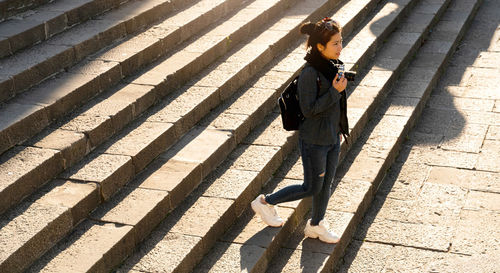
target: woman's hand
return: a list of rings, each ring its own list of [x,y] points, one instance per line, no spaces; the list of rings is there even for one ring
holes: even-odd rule
[[[345,90],[345,89],[347,85],[347,79],[346,79],[343,74],[339,80],[338,81],[338,74],[336,74],[333,80],[332,85],[339,93]]]

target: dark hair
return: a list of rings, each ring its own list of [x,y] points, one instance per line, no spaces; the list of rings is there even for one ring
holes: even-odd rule
[[[341,28],[340,24],[327,17],[315,23],[308,22],[301,25],[300,30],[301,34],[307,34],[309,37],[306,44],[307,48],[311,48],[313,50],[317,50],[316,44],[319,43],[325,46],[330,41],[331,37],[341,32]]]

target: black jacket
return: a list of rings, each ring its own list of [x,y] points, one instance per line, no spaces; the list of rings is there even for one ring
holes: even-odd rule
[[[339,60],[333,60],[329,61],[325,60],[321,57],[313,56],[309,53],[305,58],[308,62],[300,74],[297,89],[301,110],[305,118],[299,127],[299,137],[309,143],[321,145],[325,145],[336,144],[338,134],[342,133],[345,137],[349,135],[349,127],[347,117],[347,100],[345,91],[339,93],[331,84],[338,70],[333,63],[343,63]],[[318,89],[318,75],[320,80]]]

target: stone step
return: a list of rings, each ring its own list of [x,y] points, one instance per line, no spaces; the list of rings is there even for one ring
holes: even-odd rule
[[[286,239],[267,272],[285,272],[301,266],[306,270],[311,270],[315,272],[331,272],[340,266],[345,249],[349,244],[371,203],[385,175],[395,160],[408,133],[419,117],[437,81],[446,68],[451,57],[482,1],[478,0],[452,0],[441,21],[439,21],[426,41],[409,65],[409,68],[391,91],[387,100],[375,114],[373,119],[367,125],[367,129],[353,148],[355,154],[349,155],[343,165],[339,167],[339,179],[334,192],[329,202],[326,218],[330,224],[341,236],[340,242],[335,245],[327,245],[311,239],[304,239],[303,230],[306,222],[301,223],[294,234]],[[408,225],[408,230],[413,230],[417,234],[421,234],[421,239],[425,241],[432,240],[432,234],[441,232],[437,229],[421,230]],[[372,224],[390,233],[392,228],[385,223],[376,223]],[[307,263],[299,265],[296,261],[303,260],[305,256],[309,258]],[[385,142],[390,145],[380,145]],[[442,249],[448,249],[446,244]]]
[[[234,220],[256,195],[262,184],[262,178],[255,181],[256,173],[243,174],[235,170],[260,171],[268,172],[265,168],[261,167],[263,163],[255,163],[256,160],[263,161],[267,158],[273,158],[265,163],[273,165],[274,156],[269,156],[263,147],[251,149],[244,146],[245,151],[250,151],[250,157],[243,156],[244,152],[237,152],[238,157],[230,156],[229,162],[221,164],[221,169],[217,170],[213,176],[202,182],[200,188],[188,197],[188,201],[183,203],[161,223],[159,228],[154,233],[124,265],[118,272],[139,271],[149,272],[154,271],[170,272],[178,270],[187,272],[192,268],[187,265],[194,265],[204,253],[208,251],[215,241]],[[279,133],[283,133],[279,117],[275,115],[271,126],[265,124],[267,137],[262,137],[266,142],[256,137],[250,137],[250,139],[257,138],[256,143],[247,141],[253,145],[284,147],[281,157],[295,145],[296,141],[287,140]],[[139,183],[145,188],[164,189],[159,186],[162,180],[160,175],[147,177],[146,182]],[[111,215],[107,220],[111,222],[119,222],[115,213],[119,211],[130,211],[124,208],[117,209],[114,213],[109,210],[105,211]],[[139,202],[134,203],[124,207],[140,207]],[[227,272],[228,268],[218,268],[218,272]],[[358,2],[357,8],[362,8],[366,2],[362,3]],[[130,194],[130,199],[134,201],[138,199]],[[354,6],[351,6],[351,12],[354,12]],[[292,59],[290,55],[284,61]],[[121,224],[125,216],[121,215]],[[128,223],[137,226],[137,222]],[[281,151],[276,151],[272,154],[277,154]],[[239,272],[240,267],[234,268]],[[304,55],[297,52],[295,55]],[[257,101],[258,106],[263,104]],[[270,176],[265,176],[265,181]],[[165,171],[161,175],[166,176]]]
[[[151,169],[122,191],[117,197],[113,197],[110,202],[98,208],[91,218],[101,222],[105,221],[135,226],[130,233],[123,234],[123,241],[128,236],[133,236],[133,242],[139,242],[159,222],[164,214],[179,203],[200,181],[201,177],[205,176],[223,160],[236,144],[240,140],[262,119],[262,115],[270,111],[275,105],[278,92],[274,89],[268,89],[258,88],[263,83],[258,79],[267,79],[271,76],[277,77],[279,71],[269,71],[270,75],[259,76],[252,86],[237,94],[234,102],[224,104],[206,118],[170,149],[153,162]],[[94,229],[90,228],[83,231],[83,235],[71,236],[58,246],[46,257],[34,267],[33,271],[45,270],[49,271],[53,268],[60,265],[61,261],[67,260],[67,266],[72,263],[70,257],[79,257],[77,245],[86,247],[92,241]],[[293,15],[298,11],[311,10],[321,11],[328,7],[331,2],[308,1],[299,4],[288,13],[289,16]],[[107,251],[97,253],[95,257],[106,257],[122,239],[116,238],[115,242],[105,247]],[[280,154],[276,155],[276,147],[268,150],[274,160],[281,159]],[[274,24],[282,27],[283,22],[291,23],[290,16]],[[130,207],[144,206],[130,215]],[[254,159],[256,152],[266,152],[258,146],[254,150]],[[98,259],[90,264],[96,265],[102,262]],[[292,76],[294,72],[287,72],[288,79]],[[176,172],[170,177],[165,174],[169,172]],[[126,254],[130,251],[123,248],[122,253]],[[278,88],[282,89],[284,80]],[[272,32],[274,27],[267,28]],[[306,15],[301,15],[303,21]],[[253,167],[260,169],[261,165]],[[152,194],[158,197],[152,198]]]
[[[0,23],[0,58],[12,55],[16,52],[39,43],[78,24],[82,23],[107,11],[118,7],[128,1],[110,0],[88,0],[82,1],[59,0],[53,1],[35,9],[32,4],[30,10],[11,17]],[[157,8],[166,12],[173,7],[167,7],[170,3],[160,5],[157,0]],[[135,5],[131,3],[127,6]]]
[[[341,158],[345,158],[340,165],[332,197],[325,218],[337,233],[342,235],[340,244],[330,245],[311,239],[304,240],[303,229],[305,224],[304,220],[310,207],[310,199],[282,204],[278,208],[288,220],[283,228],[267,228],[249,207],[243,217],[237,221],[198,266],[194,272],[237,272],[241,270],[251,271],[292,272],[299,268],[305,272],[331,272],[342,253],[364,211],[371,201],[369,197],[375,193],[378,186],[377,182],[382,179],[398,152],[398,148],[425,103],[424,93],[428,93],[432,85],[439,77],[439,73],[432,74],[427,81],[427,85],[421,83],[421,78],[426,72],[423,68],[433,62],[432,56],[439,60],[439,65],[430,69],[435,72],[442,71],[441,65],[445,65],[446,52],[433,52],[436,45],[429,40],[418,53],[417,59],[423,55],[423,63],[415,65],[415,60],[403,74],[402,80],[396,84],[395,90],[403,90],[402,85],[409,92],[415,92],[414,84],[421,90],[418,99],[412,95],[410,99],[404,95],[400,97],[391,95],[384,102],[382,94],[390,91],[386,84],[370,87],[364,84],[372,71],[378,70],[383,59],[398,68],[391,73],[402,73],[404,63],[415,54],[414,45],[406,44],[407,57],[400,55],[389,59],[386,53],[395,51],[393,45],[402,40],[408,27],[419,27],[420,36],[426,37],[434,17],[440,18],[448,3],[443,1],[432,9],[421,10],[422,6],[430,4],[425,1],[418,4],[408,17],[399,24],[399,28],[387,39],[387,43],[376,53],[370,69],[350,95],[348,101],[349,113],[355,101],[366,100],[365,112],[370,112],[371,121],[354,112],[348,115],[354,124],[353,132],[358,128],[363,128],[360,139],[354,144],[350,151],[342,152]],[[274,180],[264,192],[271,192],[278,188],[302,182],[302,167],[297,151],[275,176]],[[433,28],[433,35],[446,35],[450,30],[449,21],[444,27],[439,24]],[[380,96],[378,103],[365,92],[370,88]],[[377,112],[368,105],[378,104],[382,106]],[[413,42],[419,46],[422,38],[413,37]],[[443,16],[456,20],[448,12]],[[298,230],[294,236],[289,235],[294,229]],[[277,254],[268,268],[267,263]]]
[[[60,181],[51,181],[42,191],[26,202],[23,206],[30,206],[35,200],[44,199],[53,200],[67,209],[73,217],[70,222],[66,222],[65,229],[53,231],[58,236],[63,236],[70,229],[83,219],[86,214],[97,206],[101,199],[108,200],[111,195],[138,173],[155,157],[174,142],[191,127],[190,123],[202,117],[203,111],[208,112],[218,101],[231,95],[230,88],[235,88],[243,83],[237,83],[240,78],[250,71],[259,69],[259,63],[268,62],[273,58],[272,54],[280,52],[289,45],[289,36],[298,35],[296,29],[305,18],[305,15],[298,15],[295,8],[287,17],[277,21],[274,25],[270,25],[267,31],[259,35],[235,53],[220,62],[220,67],[229,64],[236,65],[241,72],[236,72],[221,85],[217,88],[207,88],[204,83],[209,75],[221,74],[227,76],[226,70],[218,70],[214,73],[208,73],[207,78],[203,75],[177,92],[173,93],[171,97],[130,126],[127,130],[114,138],[108,143],[98,148],[83,161],[63,174]],[[23,261],[36,258],[29,255],[29,251],[23,248],[23,241],[16,241],[11,239],[5,253],[17,252],[10,256],[6,255],[6,267],[15,263],[21,255],[25,255]],[[95,190],[79,196],[68,197],[75,206],[65,204],[61,199],[66,200],[65,193],[70,193],[80,182],[99,187]],[[16,209],[4,217],[11,226],[19,225],[18,219],[25,219],[23,212]],[[249,123],[258,121],[261,111],[256,111],[242,126],[231,140],[240,138],[240,131],[248,131]],[[208,137],[215,137],[214,144],[228,132],[212,129],[201,136]],[[37,229],[24,236],[35,241],[41,236]],[[45,220],[47,227],[52,221],[58,223],[63,220],[62,215]],[[266,104],[268,108],[275,103],[276,95]],[[176,106],[182,105],[184,101],[184,113],[180,113]],[[185,100],[186,98],[197,99],[202,102]],[[56,242],[60,237],[55,237],[51,242]],[[170,104],[177,112],[170,111]],[[90,198],[96,194],[100,198]],[[297,8],[305,8],[302,4]],[[257,55],[257,48],[261,53]],[[190,134],[197,135],[196,131]],[[11,229],[6,229],[7,234]]]
[[[162,0],[125,1],[113,0],[85,0],[86,4],[72,17],[72,21],[83,21],[79,17],[86,18],[88,13],[105,13],[93,18],[87,18],[85,22],[73,26],[69,29],[20,52],[11,51],[31,45],[42,38],[37,37],[50,30],[45,30],[47,25],[36,25],[33,30],[29,24],[36,24],[37,20],[19,20],[0,23],[0,29],[5,29],[5,38],[12,37],[12,41],[17,43],[9,50],[15,54],[0,60],[0,102],[4,102],[24,92],[31,92],[33,88],[42,82],[68,69],[91,55],[109,46],[120,44],[120,40],[136,36],[138,32],[143,32],[144,27],[161,28],[162,23],[174,18],[186,8],[195,10],[190,15],[195,14],[199,16],[212,8],[226,11],[227,5],[219,6],[225,0],[209,1],[200,1],[193,5],[194,0],[184,1],[176,0],[172,1]],[[58,12],[53,10],[63,9],[69,4],[58,1],[47,6],[57,5],[46,12],[50,15]],[[219,18],[225,12],[220,13],[204,17],[206,27]],[[183,26],[189,19],[172,21],[177,28]],[[54,22],[48,21],[56,28],[62,28],[59,15]],[[81,1],[68,1],[70,5],[78,5]],[[34,14],[35,19],[39,17],[43,20],[48,19],[39,14]],[[21,24],[15,28],[9,27],[9,24]],[[234,4],[238,0],[227,0]],[[112,10],[106,10],[119,5],[119,7]],[[3,44],[9,43],[9,39],[5,39]],[[174,31],[176,27],[172,26],[169,30]],[[192,17],[191,21],[201,20]],[[150,26],[156,22],[159,26]],[[164,46],[161,50],[167,50]]]
[[[54,1],[55,0],[0,0],[0,22],[4,21],[10,17],[28,10],[31,10],[41,5]]]
[[[63,169],[68,168],[102,143],[118,132],[147,109],[182,83],[193,77],[210,62],[227,51],[246,35],[250,35],[250,30],[255,30],[259,21],[277,13],[286,1],[263,2],[255,1],[209,32],[215,32],[212,37],[216,37],[218,42],[207,43],[207,38],[203,35],[173,55],[143,71],[135,77],[122,82],[114,88],[93,99],[83,107],[73,112],[72,116],[53,125],[24,144],[29,147],[30,161],[25,162],[22,160],[24,148],[19,148],[2,155],[0,169],[0,173],[5,174],[0,193],[0,212],[5,211]],[[24,119],[13,118],[14,125],[4,131],[13,138],[12,131],[21,131],[18,136],[30,135],[35,127],[45,127],[48,119],[44,116],[50,108],[54,110],[53,116],[61,115],[71,109],[71,105],[87,96],[94,86],[88,82],[115,81],[120,78],[116,75],[119,70],[115,61],[111,66],[102,66],[107,60],[93,61],[97,75],[89,75],[81,83],[81,88],[74,87],[70,84],[64,84],[64,79],[41,88],[37,98],[30,98],[36,104],[45,102],[47,106],[31,109],[36,111]],[[273,41],[263,39],[252,48],[246,48],[247,52],[263,51],[262,56],[238,68],[241,74],[232,77],[226,86],[220,86],[228,90],[244,74],[254,73],[261,63],[269,62],[269,53],[273,52],[267,48]],[[226,37],[235,37],[231,46],[225,42]],[[27,110],[12,103],[11,107],[18,111]],[[277,37],[283,37],[286,31],[276,31]],[[102,74],[97,74],[108,68],[108,79]],[[81,77],[81,74],[67,73],[72,76]],[[22,167],[17,168],[19,162],[23,162]],[[185,10],[190,14],[195,10]],[[194,92],[204,92],[198,88]],[[253,17],[247,14],[253,11]],[[175,95],[184,92],[179,90]],[[231,22],[233,27],[227,27]],[[174,86],[173,81],[179,82]],[[214,103],[213,99],[207,103]]]

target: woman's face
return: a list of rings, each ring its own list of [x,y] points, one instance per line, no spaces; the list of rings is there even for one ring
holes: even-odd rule
[[[338,59],[340,55],[342,48],[342,40],[341,33],[336,33],[338,34],[333,35],[330,39],[325,46],[324,46],[319,43],[317,44],[318,48],[318,49],[325,59]]]

